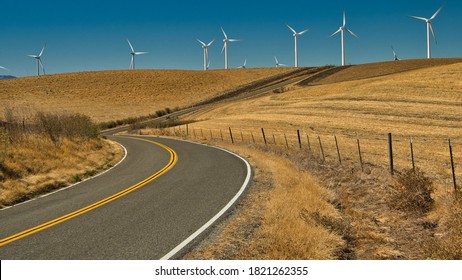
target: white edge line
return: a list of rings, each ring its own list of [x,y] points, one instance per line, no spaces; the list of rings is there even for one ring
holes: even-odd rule
[[[123,162],[126,158],[128,153],[126,147],[121,144],[115,141],[110,140],[115,143],[116,143],[120,146],[121,146],[124,152],[124,156],[123,157],[120,161],[110,168],[94,176],[85,179],[81,181],[76,183],[59,189],[52,192],[41,195],[25,201],[20,203],[14,204],[14,205],[2,208],[0,211],[3,211],[8,209],[14,207],[31,202],[38,199],[45,197],[73,187],[82,183],[100,176],[108,172],[116,167]]]
[[[211,226],[224,214],[229,210],[240,197],[248,186],[250,182],[252,172],[251,167],[247,160],[235,153],[220,147],[211,146],[206,144],[198,143],[186,140],[172,138],[166,137],[157,137],[160,138],[164,138],[182,141],[205,146],[221,150],[230,154],[242,160],[246,164],[247,170],[247,175],[245,180],[242,186],[239,191],[225,207],[221,210],[212,218],[201,227],[182,242],[176,247],[159,260],[167,260],[171,258],[185,247],[197,237],[201,234]]]

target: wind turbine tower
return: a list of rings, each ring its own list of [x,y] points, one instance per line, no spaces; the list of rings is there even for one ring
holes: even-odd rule
[[[428,19],[426,18],[414,16],[409,16],[412,18],[418,19],[426,22],[427,26],[427,58],[430,59],[432,55],[431,54],[431,37],[430,33],[432,33],[434,39],[436,44],[437,44],[437,41],[433,27],[432,22],[441,11],[443,9],[444,5],[444,3],[435,13],[432,17]]]
[[[147,52],[135,52],[135,51],[132,45],[128,39],[127,40],[127,41],[129,45],[131,50],[130,55],[131,53],[131,60],[129,68],[129,70],[134,70],[135,68],[135,55],[138,55],[147,54]]]
[[[342,66],[346,65],[345,64],[345,31],[346,31],[355,37],[359,39],[359,38],[356,34],[346,27],[346,17],[345,10],[343,10],[343,24],[337,31],[333,33],[330,37],[332,37],[340,32],[341,34],[341,39],[342,57]]]
[[[203,49],[204,49],[204,71],[206,71],[208,69],[209,65],[208,48],[209,47],[211,46],[214,41],[213,39],[210,43],[206,44],[200,40],[198,38],[197,41],[201,44]]]
[[[41,58],[44,52],[45,46],[44,46],[41,51],[39,55],[28,55],[28,56],[33,58],[36,59],[37,65],[37,76],[40,76],[40,66],[42,69],[43,74],[45,74],[45,70],[43,64],[41,60]]]
[[[221,27],[222,32],[224,36],[223,43],[224,41],[224,44],[221,53],[225,52],[225,69],[228,69],[228,44],[231,42],[237,42],[241,40],[237,39],[229,39],[223,28]]]
[[[311,27],[309,28],[300,32],[296,32],[292,27],[287,24],[286,24],[289,29],[293,32],[294,41],[295,45],[295,67],[298,67],[298,37],[311,30],[313,28]]]

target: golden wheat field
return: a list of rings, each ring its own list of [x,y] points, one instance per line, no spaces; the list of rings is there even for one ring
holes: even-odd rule
[[[223,92],[260,79],[290,71],[290,68],[273,68],[269,69],[239,69],[203,71],[159,70],[111,71],[72,73],[34,77],[28,77],[4,81],[0,81],[0,115],[1,117],[6,106],[21,111],[44,111],[78,113],[88,115],[98,122],[103,121],[110,121],[130,117],[145,116],[167,107],[172,108],[190,105],[217,95]]]

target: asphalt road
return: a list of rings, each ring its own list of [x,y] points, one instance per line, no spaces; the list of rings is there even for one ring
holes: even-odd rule
[[[0,211],[0,259],[157,259],[161,258],[199,229],[228,204],[242,188],[248,173],[247,164],[241,159],[227,152],[214,148],[178,140],[158,138],[146,138],[170,147],[175,152],[169,152],[167,148],[135,138],[121,137],[113,137],[127,149],[127,157],[116,167],[104,174],[53,194],[43,197]],[[22,232],[16,240],[7,238]],[[147,178],[154,179],[144,184],[139,183]],[[118,193],[122,195],[110,199],[106,199]],[[96,207],[84,208],[95,203]],[[26,230],[39,226],[30,232]],[[52,221],[51,226],[45,223]],[[124,193],[128,188],[131,192]],[[77,215],[65,216],[70,213]]]

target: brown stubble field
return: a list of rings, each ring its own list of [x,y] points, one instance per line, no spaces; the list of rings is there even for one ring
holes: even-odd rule
[[[225,91],[265,78],[293,70],[289,68],[272,68],[270,69],[240,69],[201,71],[161,70],[109,71],[73,73],[35,77],[28,77],[4,81],[0,81],[0,116],[4,113],[5,107],[30,111],[81,113],[90,116],[95,122],[113,121],[130,117],[146,116],[168,107],[172,109],[178,107],[187,106],[215,96]]]
[[[410,136],[412,135],[416,166],[442,180],[439,184],[446,186],[451,185],[449,158],[448,139],[451,138],[454,151],[462,151],[462,80],[462,64],[451,64],[373,78],[363,79],[353,77],[364,77],[363,70],[371,76],[371,65],[352,67],[326,78],[326,85],[322,80],[313,85],[292,87],[282,94],[271,94],[260,98],[216,106],[212,109],[194,114],[189,118],[199,121],[193,127],[215,130],[233,128],[238,133],[243,132],[244,137],[250,142],[252,133],[257,141],[262,141],[261,128],[264,128],[269,142],[285,146],[284,132],[291,146],[298,146],[296,130],[301,129],[303,145],[307,146],[307,134],[314,153],[320,154],[320,148],[317,136],[320,135],[327,158],[333,161],[338,160],[333,134],[337,135],[341,156],[355,160],[359,164],[356,135],[360,138],[361,149],[365,161],[377,165],[387,167],[388,161],[388,151],[387,134],[392,132],[394,143],[395,163],[398,169],[409,168],[411,164],[410,145]],[[387,63],[375,67],[377,76],[389,72]],[[456,162],[462,162],[462,153],[455,152]],[[458,176],[462,175],[462,169],[457,169]],[[340,82],[347,77],[352,81]],[[411,62],[411,70],[417,63]],[[389,68],[396,69],[394,63]]]

